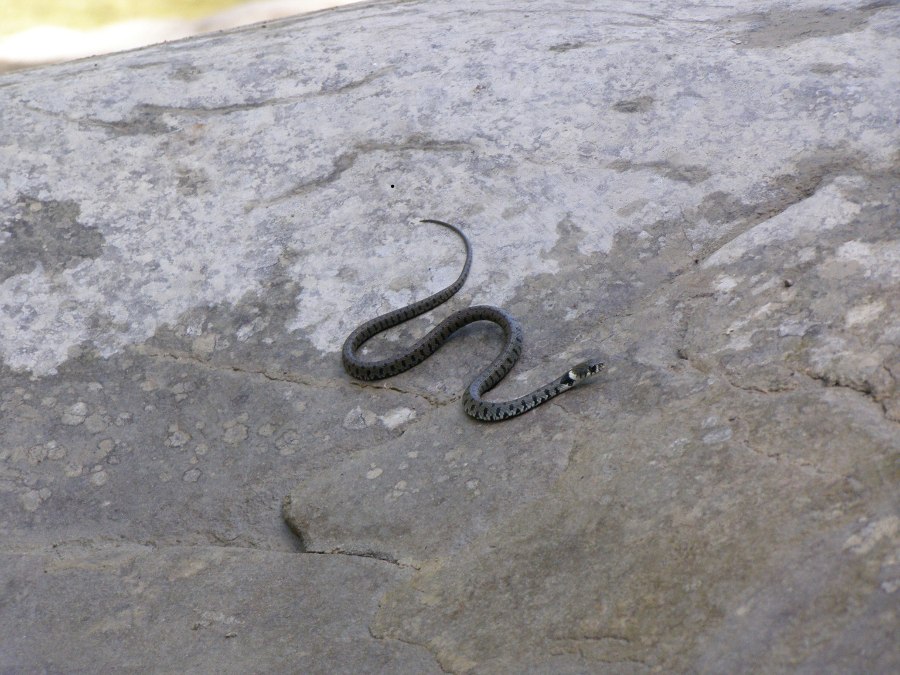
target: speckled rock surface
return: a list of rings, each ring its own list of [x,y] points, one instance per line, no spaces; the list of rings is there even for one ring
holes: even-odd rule
[[[0,78],[0,672],[91,670],[374,672],[896,672],[900,666],[897,607],[900,588],[900,132],[900,4],[748,1],[733,5],[704,2],[483,2],[475,12],[451,2],[379,2]],[[450,219],[468,231],[476,251],[470,282],[448,306],[373,345],[373,356],[407,343],[452,309],[474,303],[500,304],[522,320],[526,353],[495,396],[524,393],[587,354],[608,354],[608,374],[522,417],[496,425],[474,423],[460,410],[461,389],[500,347],[496,331],[473,325],[420,367],[380,384],[353,384],[339,367],[342,338],[360,321],[433,292],[455,278],[463,259],[458,239],[418,218]]]

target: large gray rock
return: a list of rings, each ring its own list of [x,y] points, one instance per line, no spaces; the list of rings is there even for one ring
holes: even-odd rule
[[[587,3],[556,0],[525,4],[381,2],[0,78],[0,670],[407,672],[897,672],[900,571],[900,224],[900,5],[746,2],[739,11],[713,2]],[[526,392],[588,354],[608,354],[608,374],[520,418],[494,425],[474,423],[460,408],[461,389],[500,347],[496,331],[474,325],[420,367],[383,383],[353,384],[340,368],[342,338],[360,321],[433,292],[455,278],[463,259],[458,239],[418,218],[450,219],[470,233],[476,253],[470,282],[450,306],[494,302],[520,317],[527,333],[525,354],[496,397]],[[370,353],[396,350],[438,320],[433,315],[396,331]]]

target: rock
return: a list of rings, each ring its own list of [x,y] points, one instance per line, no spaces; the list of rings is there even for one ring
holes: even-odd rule
[[[281,552],[197,545],[156,547],[124,542],[94,542],[92,546],[60,544],[49,550],[0,555],[4,578],[11,580],[14,602],[3,604],[4,629],[18,623],[21,629],[4,631],[2,657],[5,668],[11,672],[34,672],[36,663],[53,672],[92,672],[101,664],[124,664],[139,671],[258,672],[324,672],[324,664],[336,664],[335,672],[440,672],[425,650],[398,642],[374,640],[366,627],[380,589],[398,578],[386,563],[343,556],[304,556]],[[77,610],[78,625],[69,623]],[[321,586],[337,586],[323,594]]]
[[[455,3],[375,2],[260,27],[0,77],[0,487],[0,670],[301,670],[313,672],[897,672],[900,421],[900,135],[895,124],[900,88],[900,5],[882,2],[842,10],[814,0],[789,9],[767,0],[732,9],[710,2],[599,6],[542,0],[523,7],[492,0],[467,13]],[[416,222],[422,217],[454,221],[470,235],[476,256],[468,284],[449,304],[371,344],[373,359],[409,344],[450,310],[481,302],[507,307],[523,323],[527,345],[517,367],[491,394],[504,399],[528,391],[587,355],[607,354],[607,373],[519,418],[498,424],[475,423],[461,411],[460,392],[500,349],[495,329],[471,325],[422,365],[384,382],[352,383],[340,366],[339,346],[359,322],[445,287],[459,272],[464,253],[452,233]]]

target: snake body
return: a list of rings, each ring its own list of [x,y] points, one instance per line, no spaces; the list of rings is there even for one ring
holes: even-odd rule
[[[503,309],[487,305],[477,305],[456,312],[445,319],[407,350],[397,356],[375,361],[364,361],[357,354],[357,350],[373,336],[431,310],[445,302],[460,290],[468,275],[472,260],[472,247],[467,237],[458,227],[442,221],[428,219],[420,222],[437,224],[452,230],[462,238],[466,249],[466,260],[460,275],[451,285],[428,297],[365,322],[354,330],[343,343],[342,356],[343,367],[352,377],[367,381],[382,379],[399,374],[421,363],[443,345],[452,334],[464,326],[477,321],[490,321],[500,326],[504,333],[505,347],[492,363],[473,380],[463,395],[464,412],[476,419],[486,421],[498,421],[523,414],[575,386],[603,369],[603,361],[592,359],[575,365],[560,377],[519,398],[503,402],[485,401],[482,396],[498,384],[513,367],[520,355],[523,347],[523,331],[518,321]]]

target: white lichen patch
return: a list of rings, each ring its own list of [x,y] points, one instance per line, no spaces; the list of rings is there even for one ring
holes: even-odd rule
[[[711,445],[723,443],[731,439],[733,433],[730,427],[720,427],[709,432],[703,436],[702,441],[704,444]]]
[[[247,439],[249,432],[248,426],[244,423],[248,418],[245,414],[233,420],[230,420],[223,425],[224,429],[223,440],[226,444],[233,445],[241,442]]]
[[[848,354],[847,345],[846,341],[841,337],[834,335],[827,335],[820,343],[819,345],[809,350],[808,357],[810,362],[813,367],[820,371],[827,367],[832,361],[843,357]]]
[[[841,262],[852,262],[861,266],[865,271],[866,278],[881,278],[896,279],[900,278],[900,241],[882,242],[872,244],[854,240],[843,244],[836,250],[836,259]]]
[[[407,494],[409,491],[408,483],[404,480],[399,480],[393,487],[390,492],[385,495],[385,501],[393,501]]]
[[[99,457],[104,458],[108,456],[115,446],[115,442],[111,439],[103,439],[98,443],[97,448],[99,452]]]
[[[359,430],[367,428],[373,425],[378,418],[373,411],[357,406],[346,414],[343,423],[343,427],[350,430]]]
[[[237,340],[240,342],[245,342],[252,336],[264,329],[269,323],[261,317],[257,317],[250,322],[241,326],[236,333]]]
[[[168,429],[168,434],[164,442],[165,446],[175,448],[180,448],[190,441],[191,435],[182,429],[176,424],[171,424]]]
[[[64,468],[64,475],[68,478],[74,478],[82,475],[84,469],[82,465],[75,463],[69,462]]]
[[[389,429],[393,429],[416,418],[416,411],[403,407],[388,410],[384,415],[377,417],[385,427]]]
[[[728,343],[716,351],[730,350],[739,351],[750,348],[752,345],[753,330],[744,330],[749,322],[749,319],[738,319],[733,322],[725,329],[724,333],[729,339]]]
[[[88,411],[87,404],[81,401],[80,401],[66,408],[62,416],[61,421],[64,425],[71,426],[77,426],[83,423],[87,415]]]
[[[48,449],[48,458],[55,461],[63,459],[67,454],[67,448],[58,444],[57,441],[50,441],[45,445]]]
[[[847,538],[843,545],[843,550],[848,550],[858,555],[862,555],[868,553],[883,539],[893,540],[897,535],[900,528],[900,517],[894,516],[888,516],[868,524],[859,532]]]
[[[807,331],[812,324],[812,322],[801,319],[789,319],[782,322],[778,326],[777,333],[779,337],[801,337],[806,334]]]
[[[844,261],[850,261],[860,263],[865,263],[870,260],[873,254],[872,246],[863,242],[853,240],[842,244],[837,250],[837,257]]]
[[[753,311],[752,315],[751,315],[753,319],[759,319],[764,317],[770,313],[776,306],[771,303],[766,303]]]
[[[215,351],[216,343],[216,336],[213,334],[206,334],[198,337],[193,340],[191,346],[191,350],[194,355],[201,357],[208,357]]]
[[[884,310],[886,306],[883,301],[878,300],[853,307],[846,312],[845,317],[845,324],[848,328],[858,325],[864,325],[869,323],[878,317]]]
[[[713,287],[720,292],[727,292],[735,288],[738,284],[738,280],[726,274],[721,274],[713,281]]]
[[[201,470],[196,468],[186,470],[182,476],[182,481],[190,483],[194,483],[198,481],[202,474]]]
[[[88,431],[93,434],[101,433],[107,429],[108,425],[108,421],[101,413],[95,413],[85,418],[85,426]]]
[[[33,446],[25,451],[25,456],[26,460],[30,465],[35,466],[41,463],[47,458],[48,453],[47,446],[39,445],[37,446]]]
[[[281,456],[289,456],[294,454],[302,448],[303,437],[296,429],[286,429],[275,441],[275,445],[278,451]]]
[[[41,489],[30,489],[21,494],[19,498],[22,506],[26,511],[33,512],[37,510],[52,494],[51,490],[46,487]]]
[[[109,477],[107,472],[101,467],[94,467],[90,476],[90,482],[93,486],[98,487],[105,485],[108,481]]]
[[[772,276],[752,288],[751,292],[754,296],[771,290],[784,283],[779,277]]]

